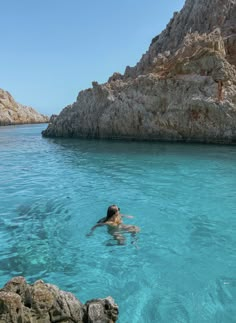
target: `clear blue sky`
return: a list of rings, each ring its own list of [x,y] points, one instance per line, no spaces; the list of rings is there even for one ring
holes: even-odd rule
[[[0,21],[1,39],[0,60],[1,64],[0,75],[0,87],[10,92],[18,103],[34,107],[38,111],[45,114],[59,113],[65,106],[74,102],[79,91],[91,87],[91,81],[97,81],[103,83],[115,72],[123,73],[127,65],[134,66],[148,49],[152,39],[163,30],[175,11],[179,11],[183,6],[184,0],[58,0],[8,0],[1,2],[1,17]]]

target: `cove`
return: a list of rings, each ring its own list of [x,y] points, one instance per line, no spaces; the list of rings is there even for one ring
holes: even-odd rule
[[[24,275],[29,282],[39,279],[58,285],[60,289],[72,292],[83,302],[89,299],[111,295],[119,306],[119,323],[159,322],[232,322],[236,314],[235,304],[236,290],[236,151],[235,146],[176,144],[160,142],[133,142],[43,138],[40,133],[47,125],[6,126],[0,128],[0,269],[0,286],[15,275]],[[118,204],[122,213],[134,215],[134,219],[124,219],[125,223],[139,226],[141,230],[134,243],[131,235],[126,234],[126,245],[119,246],[113,243],[105,228],[98,228],[90,238],[85,236],[97,220],[105,215],[107,206],[114,203]]]

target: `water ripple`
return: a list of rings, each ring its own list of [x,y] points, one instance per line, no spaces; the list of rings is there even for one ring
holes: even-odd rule
[[[0,244],[0,269],[1,285],[14,275],[24,275],[30,281],[41,278],[56,284],[61,288],[73,292],[82,300],[112,295],[120,306],[120,322],[143,322],[204,322],[211,323],[219,322],[230,323],[236,315],[235,307],[236,287],[235,279],[236,265],[236,186],[236,152],[234,147],[224,146],[186,145],[161,143],[49,139],[42,138],[39,133],[45,125],[0,127],[0,151],[1,155],[0,176]],[[124,213],[134,215],[134,219],[126,219],[124,222],[140,226],[142,231],[134,238],[126,233],[126,245],[118,246],[107,233],[106,228],[99,228],[87,239],[86,234],[98,219],[104,216],[108,205],[116,202]]]

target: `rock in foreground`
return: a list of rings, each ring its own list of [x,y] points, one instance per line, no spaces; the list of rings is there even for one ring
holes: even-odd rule
[[[114,323],[118,318],[118,307],[114,302],[114,300],[110,297],[103,299],[96,299],[89,301],[84,305],[71,293],[59,290],[55,285],[45,283],[41,280],[37,281],[33,284],[29,285],[24,278],[19,276],[12,279],[0,290],[0,323],[48,323],[55,322],[70,323],[74,322],[79,323]]]
[[[151,140],[186,141],[216,143],[236,143],[236,70],[235,66],[236,30],[236,0],[187,0],[182,10],[174,15],[164,31],[158,36],[154,38],[148,50],[134,68],[127,67],[124,75],[115,72],[106,83],[100,85],[93,81],[93,88],[80,92],[77,101],[63,109],[59,116],[54,119],[43,133],[46,137],[80,137]]]
[[[0,89],[0,126],[10,125],[25,124],[41,123],[45,123],[49,122],[49,118],[47,116],[40,114],[32,108],[30,107],[24,106],[16,102],[15,101],[9,92]]]

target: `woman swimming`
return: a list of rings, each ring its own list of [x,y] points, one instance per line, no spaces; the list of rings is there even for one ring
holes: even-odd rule
[[[118,242],[120,244],[124,244],[125,238],[122,234],[122,233],[126,232],[135,234],[136,233],[140,231],[140,228],[136,226],[132,225],[127,225],[123,224],[122,219],[125,215],[120,214],[120,208],[116,205],[112,205],[108,207],[107,212],[107,216],[101,219],[91,228],[90,233],[86,236],[90,236],[97,227],[107,225],[108,229],[108,233],[112,235]],[[130,218],[132,217],[130,216],[125,216]]]

